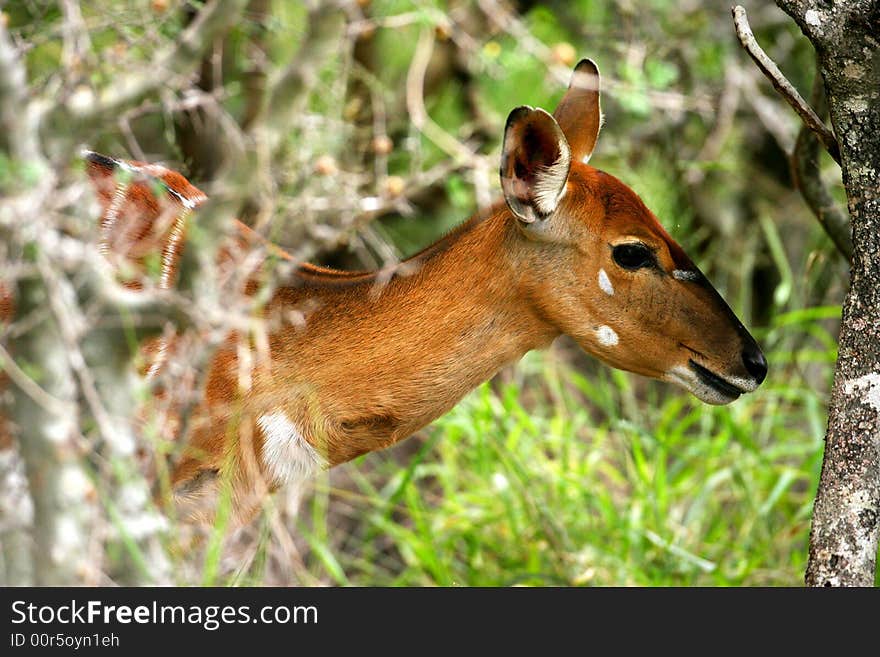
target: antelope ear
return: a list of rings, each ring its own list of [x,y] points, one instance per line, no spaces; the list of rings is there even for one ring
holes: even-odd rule
[[[559,103],[553,115],[568,140],[572,153],[572,157],[584,163],[588,162],[594,149],[603,120],[601,112],[599,91],[600,83],[600,74],[597,66],[591,59],[583,59],[575,67],[568,90]]]
[[[570,148],[565,136],[554,118],[542,109],[521,106],[511,112],[507,121],[504,136],[500,172],[502,189],[509,208],[522,221],[529,224],[552,214],[564,192],[571,164]]]

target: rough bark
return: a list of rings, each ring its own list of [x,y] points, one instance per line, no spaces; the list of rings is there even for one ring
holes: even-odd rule
[[[852,224],[854,253],[851,274],[851,286],[844,302],[837,363],[830,403],[824,462],[814,510],[806,584],[816,586],[865,586],[874,584],[880,517],[880,189],[880,49],[880,3],[876,0],[857,0],[830,2],[818,0],[777,0],[777,4],[795,20],[816,49],[828,99],[832,124],[840,144],[842,172]]]

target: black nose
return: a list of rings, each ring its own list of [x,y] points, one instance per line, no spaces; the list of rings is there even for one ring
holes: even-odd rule
[[[755,379],[758,384],[762,382],[766,376],[768,367],[766,359],[760,349],[756,345],[752,345],[745,348],[742,355],[743,362],[747,370]]]

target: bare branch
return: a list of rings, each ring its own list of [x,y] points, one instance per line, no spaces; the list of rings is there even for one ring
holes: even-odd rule
[[[307,35],[293,59],[277,81],[272,86],[261,113],[270,131],[283,129],[304,108],[309,93],[316,83],[318,74],[329,58],[338,48],[339,42],[344,33],[345,15],[334,3],[322,3],[319,7],[309,13]],[[257,124],[260,119],[256,118],[252,123]]]
[[[433,49],[435,37],[434,30],[425,29],[421,32],[406,79],[406,103],[413,125],[436,145],[454,158],[457,163],[467,165],[473,172],[473,178],[478,204],[486,207],[491,201],[489,179],[490,167],[485,156],[479,154],[447,132],[428,115],[424,100],[424,79]]]
[[[62,28],[63,39],[62,64],[65,68],[79,67],[86,54],[90,49],[90,41],[87,29],[81,13],[79,3],[75,0],[62,0],[61,7],[64,17]]]
[[[151,63],[139,73],[120,76],[118,83],[101,90],[95,96],[76,94],[74,102],[65,103],[59,110],[78,122],[93,123],[136,103],[149,94],[164,86],[169,85],[175,77],[187,74],[197,66],[203,53],[217,37],[235,23],[243,10],[247,0],[215,0],[205,6],[192,23],[179,37],[173,45],[160,52]]]
[[[251,25],[251,31],[248,41],[248,45],[250,66],[243,73],[242,83],[245,100],[245,106],[241,122],[242,130],[248,131],[261,112],[267,89],[267,51],[266,38],[268,30],[268,25],[271,14],[270,0],[250,0],[247,10],[247,16]]]
[[[424,29],[420,34],[407,76],[406,83],[406,103],[413,125],[434,143],[448,154],[459,161],[467,163],[472,161],[475,156],[473,151],[443,129],[431,119],[425,106],[424,97],[424,84],[426,71],[433,51],[435,36],[434,29]]]
[[[36,163],[42,161],[36,136],[36,127],[28,122],[33,115],[27,109],[27,86],[26,71],[7,29],[5,21],[0,20],[0,147],[5,144],[12,156],[24,162]]]
[[[513,37],[520,48],[546,64],[549,73],[562,88],[568,85],[570,77],[569,67],[559,65],[553,56],[551,48],[534,36],[528,27],[511,9],[509,3],[496,0],[478,0],[479,7],[491,21]],[[715,111],[711,98],[706,94],[684,93],[654,89],[638,89],[639,93],[644,93],[654,108],[671,112],[691,111],[710,117]],[[631,93],[634,89],[633,84],[607,74],[602,75],[603,92],[611,96]]]
[[[56,320],[58,331],[69,361],[70,366],[79,382],[79,388],[104,439],[109,444],[130,443],[133,451],[133,436],[129,435],[122,436],[123,430],[110,417],[100,396],[94,376],[88,366],[79,346],[80,334],[85,330],[85,322],[75,305],[72,292],[69,285],[49,263],[44,254],[38,254],[37,263],[44,282],[48,301]]]
[[[0,344],[0,368],[8,375],[10,380],[36,404],[45,411],[50,413],[65,414],[70,413],[76,409],[75,405],[56,398],[46,391],[20,368],[8,352]]]
[[[836,138],[788,80],[757,42],[749,24],[745,9],[739,4],[731,9],[737,35],[743,47],[779,93],[799,115],[804,122],[818,137],[825,148],[836,162],[840,163],[840,150]]]
[[[742,96],[742,73],[736,65],[728,64],[725,68],[724,85],[718,101],[718,109],[713,127],[707,136],[704,143],[695,159],[699,162],[711,162],[717,159],[733,127],[735,115]],[[701,183],[705,177],[705,171],[700,168],[693,168],[686,175],[687,182],[692,185]]]
[[[853,246],[849,216],[840,208],[822,180],[819,162],[819,141],[809,127],[804,125],[799,134],[793,151],[790,157],[794,180],[807,204],[840,253],[851,263],[853,254]],[[811,104],[816,108],[820,116],[824,116],[828,110],[821,77],[817,72],[811,94]]]

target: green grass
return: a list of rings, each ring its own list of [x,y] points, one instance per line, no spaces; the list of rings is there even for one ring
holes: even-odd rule
[[[530,355],[500,379],[479,388],[407,447],[408,455],[393,452],[364,457],[345,471],[352,481],[331,488],[328,477],[318,482],[316,495],[302,508],[296,529],[305,539],[305,565],[314,581],[348,585],[800,585],[803,579],[812,500],[818,479],[825,425],[825,393],[833,367],[835,343],[822,321],[836,316],[840,309],[824,308],[781,315],[761,339],[769,348],[771,376],[759,391],[725,407],[709,407],[673,388],[588,364],[589,376],[560,357],[560,350]]]

